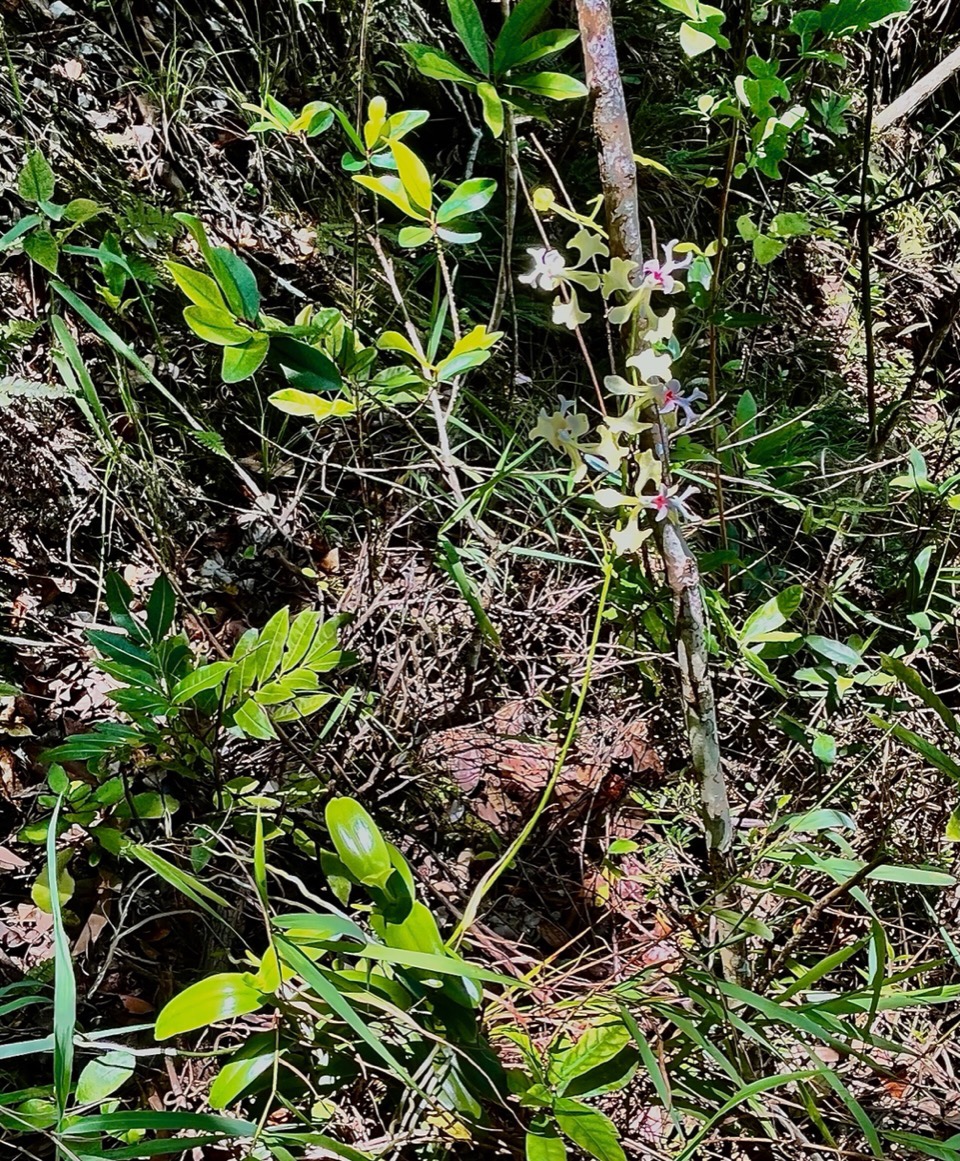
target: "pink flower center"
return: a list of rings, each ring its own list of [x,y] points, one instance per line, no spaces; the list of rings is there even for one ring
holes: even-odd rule
[[[669,507],[669,496],[665,493],[661,492],[656,495],[653,500],[653,507],[658,511],[662,511]]]

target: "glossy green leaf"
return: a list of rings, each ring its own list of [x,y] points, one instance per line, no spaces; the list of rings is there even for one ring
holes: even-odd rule
[[[223,313],[229,313],[229,309],[217,283],[207,274],[171,260],[166,262],[166,267],[179,288],[194,305]]]
[[[554,29],[542,32],[530,38],[518,47],[516,56],[511,58],[510,67],[518,67],[560,52],[579,38],[579,32],[575,29]]]
[[[546,71],[534,74],[511,75],[510,84],[519,87],[540,97],[555,101],[560,101],[583,98],[588,95],[588,90],[582,82],[566,74]]]
[[[861,660],[860,654],[854,649],[836,640],[816,635],[810,635],[805,639],[808,646],[821,656],[836,664],[847,667],[854,667],[860,664]]]
[[[281,369],[290,386],[308,392],[338,391],[342,385],[342,378],[336,366],[324,352],[300,340],[284,335],[271,335],[269,356]]]
[[[183,311],[183,317],[192,330],[201,338],[208,342],[221,346],[238,345],[245,343],[251,338],[251,331],[235,323],[230,313],[208,307],[190,306]]]
[[[162,572],[157,578],[151,590],[147,605],[146,620],[147,628],[154,642],[159,642],[166,634],[172,625],[176,608],[176,595],[170,582]]]
[[[524,46],[550,7],[550,0],[520,0],[513,7],[496,40],[494,55],[493,70],[495,75],[500,75],[522,56]]]
[[[218,973],[201,980],[182,991],[163,1008],[156,1021],[155,1035],[158,1040],[162,1040],[256,1011],[263,1005],[263,997],[247,973]]]
[[[102,208],[93,200],[86,198],[74,198],[64,208],[64,216],[67,220],[78,224],[90,220],[103,212]]]
[[[276,732],[267,714],[256,702],[248,698],[233,713],[234,724],[248,736],[264,740],[272,740],[276,738]]]
[[[489,202],[496,191],[497,185],[496,181],[486,178],[477,178],[468,180],[458,185],[438,209],[436,216],[437,223],[442,224],[467,214],[483,209]]]
[[[766,602],[746,619],[739,635],[740,644],[746,646],[771,640],[770,634],[779,629],[797,610],[803,601],[804,591],[801,585],[793,585]]]
[[[237,383],[250,377],[257,371],[264,361],[269,351],[270,339],[266,333],[255,333],[242,345],[225,347],[222,355],[221,376],[224,383]]]
[[[428,46],[411,42],[403,44],[402,48],[413,61],[418,70],[422,75],[435,79],[466,84],[472,88],[477,82],[445,53]]]
[[[232,251],[224,247],[218,247],[211,250],[207,256],[207,260],[214,275],[233,314],[250,322],[256,322],[259,316],[260,296],[255,276],[249,266]]]
[[[524,1142],[525,1146],[525,1161],[566,1161],[567,1155],[567,1149],[563,1140],[550,1125],[544,1125],[543,1130],[539,1132],[529,1131],[525,1134]]]
[[[277,1052],[275,1035],[271,1033],[259,1033],[251,1037],[242,1047],[220,1070],[210,1089],[208,1100],[212,1109],[221,1110],[230,1106],[253,1083],[273,1067]]]
[[[401,228],[398,234],[398,241],[401,247],[413,249],[430,242],[434,236],[433,230],[429,227],[414,227],[409,226]]]
[[[427,214],[413,205],[405,186],[399,177],[388,174],[376,177],[362,174],[355,174],[352,180],[359,185],[386,199],[408,216],[423,221],[427,220]]]
[[[230,672],[234,665],[233,661],[218,661],[200,667],[187,675],[177,683],[172,692],[171,699],[174,704],[180,704],[189,700],[201,693],[221,686],[226,676]]]
[[[332,799],[327,805],[325,811],[325,821],[338,855],[353,876],[362,883],[383,886],[393,870],[387,845],[372,818],[360,804],[352,798],[341,797]]]
[[[403,141],[391,141],[389,144],[391,152],[396,162],[399,178],[410,204],[420,211],[428,212],[432,204],[432,182],[429,172],[420,158]],[[386,178],[380,180],[386,182]]]
[[[476,91],[481,103],[483,117],[494,138],[500,138],[504,128],[504,109],[502,101],[495,87],[486,81],[477,85]]]
[[[131,1053],[119,1050],[109,1052],[85,1065],[78,1079],[75,1097],[77,1105],[83,1105],[100,1103],[119,1089],[134,1074],[137,1059]]]
[[[312,418],[319,423],[332,418],[343,418],[356,412],[357,406],[346,399],[331,399],[294,388],[285,388],[271,394],[268,398],[270,403],[281,411],[287,414]]]
[[[549,1071],[550,1079],[561,1095],[573,1079],[606,1063],[618,1055],[631,1041],[630,1032],[621,1020],[613,1019],[587,1029],[574,1044],[565,1047],[559,1051],[552,1051]]]
[[[0,252],[7,250],[26,233],[41,223],[42,219],[39,214],[31,214],[23,217],[17,222],[0,237]]]

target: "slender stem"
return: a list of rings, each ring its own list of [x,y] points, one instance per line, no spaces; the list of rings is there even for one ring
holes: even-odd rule
[[[871,278],[870,219],[867,204],[870,153],[875,97],[875,85],[877,58],[877,32],[872,30],[869,41],[869,59],[867,83],[867,104],[864,122],[860,180],[860,200],[858,230],[860,275],[861,313],[864,327],[866,388],[868,419],[868,446],[873,447],[877,437],[876,360],[871,289]]]

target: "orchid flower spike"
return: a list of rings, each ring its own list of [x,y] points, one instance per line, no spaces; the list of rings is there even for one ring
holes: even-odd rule
[[[655,518],[659,521],[669,520],[673,523],[696,520],[696,516],[687,506],[687,500],[699,491],[695,486],[688,486],[683,492],[679,492],[679,485],[668,485],[661,483],[656,494],[644,497],[645,506],[653,510],[656,514]]]
[[[674,248],[680,240],[675,239],[663,246],[664,257],[662,262],[654,258],[644,263],[642,268],[645,284],[668,295],[680,292],[684,288],[674,276],[676,272],[689,268],[693,260],[693,254],[689,253],[681,260],[675,259],[673,255]]]
[[[696,387],[685,394],[679,380],[672,378],[667,381],[653,380],[649,386],[652,397],[662,415],[675,414],[682,417],[678,426],[685,427],[697,418],[693,408],[694,403],[707,399],[706,395]]]

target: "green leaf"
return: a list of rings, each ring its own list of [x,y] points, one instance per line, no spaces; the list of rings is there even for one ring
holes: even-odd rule
[[[525,41],[519,48],[520,55],[511,60],[510,67],[517,67],[558,53],[578,39],[580,33],[575,29],[554,29],[542,32]]]
[[[803,601],[804,591],[802,586],[794,585],[767,601],[747,618],[739,634],[739,642],[742,647],[771,640],[770,635],[780,628],[797,610]]]
[[[208,307],[190,306],[183,311],[183,316],[189,327],[201,338],[208,342],[223,346],[238,345],[246,343],[251,338],[251,331],[237,324],[229,312]]]
[[[83,223],[93,218],[103,212],[101,207],[93,200],[86,198],[77,198],[70,201],[64,208],[64,216],[67,220],[77,223]]]
[[[40,215],[30,214],[23,217],[17,222],[0,237],[0,252],[10,248],[25,233],[41,223],[42,219]]]
[[[388,848],[379,830],[371,817],[356,800],[347,797],[333,798],[327,805],[325,811],[325,821],[338,855],[353,876],[362,883],[383,887],[393,870]]]
[[[342,378],[337,368],[327,355],[317,348],[299,340],[283,335],[272,335],[270,343],[270,360],[278,365],[291,386],[309,392],[340,390],[342,384]]]
[[[837,754],[836,739],[831,735],[818,732],[812,744],[812,753],[819,761],[828,766],[832,765],[836,762]]]
[[[717,38],[705,29],[703,25],[698,26],[688,22],[682,22],[679,31],[679,40],[682,50],[687,56],[692,58],[711,50],[718,45]]]
[[[57,871],[56,880],[59,905],[64,906],[72,898],[76,884],[67,867],[73,851],[66,850],[58,852],[56,861]],[[44,865],[31,888],[31,898],[38,909],[46,914],[53,914],[53,904],[49,876],[49,865]]]
[[[337,399],[333,400],[293,388],[287,388],[273,393],[268,397],[271,404],[287,414],[310,417],[319,423],[331,418],[343,418],[356,412],[357,406],[346,399]]]
[[[847,667],[853,667],[859,665],[862,661],[860,654],[850,647],[836,640],[816,635],[806,637],[806,644],[814,651],[835,664]]]
[[[619,1140],[619,1136],[613,1123],[603,1114],[580,1102],[560,1096],[554,1103],[553,1110],[558,1126],[565,1135],[597,1161],[626,1161],[626,1157]]]
[[[429,211],[432,204],[432,183],[430,175],[425,165],[413,151],[401,141],[390,141],[389,146],[396,163],[400,181],[411,205],[423,211]],[[381,181],[389,180],[384,177]]]
[[[166,576],[161,573],[154,583],[148,600],[146,618],[147,628],[154,642],[159,642],[165,636],[172,624],[176,607],[176,596],[172,586]]]
[[[220,918],[209,905],[208,900],[225,908],[229,906],[226,899],[188,873],[182,870],[149,848],[124,840],[121,850],[124,855],[136,858],[176,890],[203,908],[215,918]]]
[[[259,1010],[263,1006],[264,998],[261,993],[252,983],[248,973],[219,973],[201,980],[182,991],[164,1007],[157,1018],[155,1032],[156,1039],[163,1040],[216,1023]]]
[[[207,256],[207,260],[233,314],[250,322],[256,322],[259,316],[260,296],[255,276],[249,266],[232,251],[224,247],[219,247],[211,250]]]
[[[273,1033],[260,1033],[251,1037],[242,1047],[220,1070],[210,1089],[208,1100],[211,1107],[217,1110],[222,1110],[230,1105],[259,1077],[272,1068],[277,1054],[276,1039]]]
[[[267,333],[255,333],[242,345],[225,347],[222,355],[221,376],[224,383],[235,383],[247,379],[257,371],[264,361],[270,348],[270,340]]]
[[[412,60],[421,74],[434,79],[466,84],[472,87],[476,84],[476,80],[458,66],[447,54],[428,46],[411,42],[402,45],[403,49]]]
[[[105,599],[113,622],[133,638],[143,641],[145,637],[143,630],[131,611],[135,598],[130,587],[119,573],[111,569],[107,574],[105,584]]]
[[[474,583],[465,571],[456,547],[449,540],[442,539],[440,543],[444,556],[438,563],[441,569],[453,579],[470,608],[478,627],[483,635],[496,650],[502,650],[502,645],[498,631],[490,619],[480,599]]]
[[[489,73],[490,59],[486,34],[480,13],[474,0],[446,0],[452,22],[471,60],[483,74]]]
[[[53,172],[47,160],[39,150],[35,150],[28,154],[26,161],[17,178],[18,192],[23,199],[34,202],[49,201],[53,196],[55,188],[55,180]]]
[[[437,232],[437,236],[442,240],[452,244],[467,244],[479,241],[482,235],[478,232],[458,232],[442,227],[438,227]]]
[[[882,653],[880,657],[883,669],[897,678],[897,680],[918,697],[930,708],[934,710],[943,722],[955,736],[960,737],[960,722],[937,694],[928,687],[918,672],[898,659]]]
[[[175,704],[181,704],[192,699],[202,692],[221,686],[226,676],[234,666],[234,661],[218,661],[200,667],[180,680],[172,690],[171,701]]]
[[[398,242],[401,247],[413,249],[430,242],[434,236],[433,231],[430,227],[417,227],[407,226],[400,229],[398,236]]]
[[[419,1085],[378,1036],[362,1019],[338,989],[303,952],[281,936],[277,941],[277,949],[284,962],[294,969],[328,1006],[338,1016],[366,1043],[383,1059],[395,1074],[415,1092],[429,1101]]]
[[[484,208],[492,198],[497,188],[496,181],[486,178],[474,178],[461,183],[441,204],[436,215],[437,222],[442,224],[457,218]]]
[[[272,740],[276,738],[276,733],[272,724],[264,709],[251,699],[247,699],[233,712],[233,722],[246,735],[263,740]]]
[[[811,229],[807,215],[791,212],[783,212],[777,214],[770,223],[770,229],[772,233],[782,238],[807,235],[811,233]]]
[[[408,216],[421,221],[427,221],[427,215],[412,204],[408,191],[399,177],[388,174],[376,177],[362,174],[354,174],[352,180],[357,184],[369,189],[377,195],[386,199]]]
[[[166,261],[166,267],[179,288],[194,305],[223,313],[229,313],[229,309],[217,283],[209,275],[173,261]]]
[[[566,1161],[567,1155],[566,1146],[561,1138],[549,1124],[544,1126],[541,1132],[528,1131],[525,1135],[525,1155],[526,1161]]]
[[[59,247],[57,241],[49,231],[43,229],[39,229],[24,236],[23,245],[24,252],[36,263],[51,273],[56,273],[59,259]]]
[[[519,0],[505,22],[496,40],[494,55],[493,70],[495,75],[500,75],[514,64],[522,55],[527,41],[545,14],[550,5],[550,0]]]
[[[764,266],[769,264],[775,260],[785,248],[786,243],[778,239],[759,233],[753,240],[753,251],[755,259],[759,265]]]
[[[574,1044],[557,1051],[551,1050],[549,1076],[561,1096],[572,1080],[612,1060],[631,1042],[631,1035],[624,1023],[617,1018],[587,1029]]]
[[[475,87],[477,94],[481,101],[483,117],[494,138],[499,138],[502,134],[504,126],[504,111],[503,104],[497,91],[493,85],[487,82],[482,82]]]
[[[75,1097],[77,1105],[98,1104],[118,1090],[134,1074],[137,1059],[130,1053],[117,1049],[89,1062],[83,1069],[78,1079]]]
[[[50,913],[52,917],[54,952],[54,1007],[53,1020],[54,1090],[58,1114],[58,1120],[62,1121],[69,1097],[72,1081],[76,1024],[76,982],[69,943],[64,926],[59,889],[50,892]],[[62,865],[56,847],[59,814],[63,801],[61,796],[53,809],[46,838],[46,866],[49,878],[51,871],[59,883],[59,875]]]
[[[551,72],[511,76],[509,83],[546,99],[558,101],[583,98],[588,95],[588,90],[582,82],[566,74]]]

